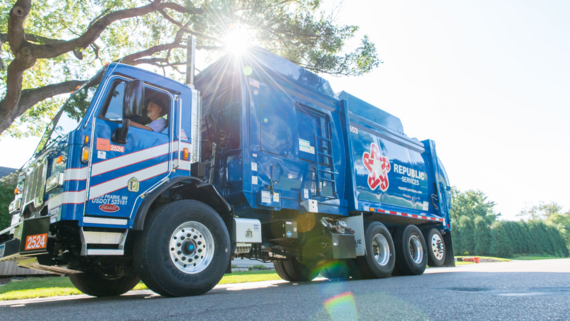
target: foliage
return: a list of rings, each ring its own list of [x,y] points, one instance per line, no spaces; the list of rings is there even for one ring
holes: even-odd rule
[[[21,17],[23,29],[20,33],[16,24],[8,22],[14,6],[26,7],[27,1],[0,2],[0,76],[3,81],[0,85],[0,92],[4,99],[0,103],[0,119],[16,108],[11,106],[29,102],[24,111],[18,110],[16,118],[11,115],[7,127],[0,123],[0,135],[11,124],[5,134],[17,137],[40,135],[51,118],[55,116],[64,99],[57,95],[71,92],[77,86],[70,81],[86,80],[107,62],[118,61],[135,65],[145,65],[176,80],[182,80],[185,72],[178,68],[185,64],[186,46],[183,41],[189,33],[196,37],[197,48],[203,50],[210,60],[228,51],[233,37],[240,36],[253,45],[259,45],[316,73],[357,76],[367,73],[379,65],[375,46],[365,34],[358,45],[352,46],[359,30],[358,26],[335,24],[334,13],[322,12],[320,0],[198,0],[194,1],[182,0],[122,0],[104,1],[94,0],[32,1],[27,16]],[[41,89],[58,83],[58,89],[42,96],[36,93]],[[20,48],[29,48],[35,46],[24,64]],[[8,94],[18,92],[17,75],[20,75],[21,92],[7,101]],[[18,43],[10,43],[7,39],[16,39]],[[350,50],[345,47],[348,42],[352,45]],[[10,72],[16,76],[8,77]]]
[[[466,216],[461,216],[459,222],[461,229],[461,239],[462,249],[463,253],[475,254],[474,229],[472,219]]]
[[[503,257],[511,257],[512,253],[512,247],[510,239],[505,230],[505,223],[498,221],[493,224],[492,232],[491,234],[492,242],[490,252],[492,256]]]
[[[470,190],[463,192],[454,187],[451,192],[452,198],[452,203],[450,211],[451,220],[458,222],[461,215],[462,216],[466,216],[473,220],[477,217],[483,217],[490,226],[501,214],[499,213],[495,213],[494,210],[495,202],[489,201],[487,196],[482,191],[476,190]]]
[[[491,237],[490,229],[486,221],[483,217],[477,217],[474,222],[475,228],[474,226],[474,230],[475,252],[474,253],[480,256],[484,256],[489,254]]]
[[[9,205],[14,199],[14,190],[16,187],[16,180],[12,179],[9,179],[11,175],[0,179],[0,230],[10,226],[11,220],[11,216],[8,210]]]
[[[464,251],[464,247],[462,241],[462,237],[461,228],[459,224],[455,224],[452,220],[452,225],[451,223],[452,229],[452,240],[453,248],[455,256],[463,255]]]
[[[555,202],[546,203],[544,202],[539,202],[539,204],[535,205],[534,204],[528,205],[516,216],[532,219],[530,220],[547,219],[553,215],[562,213],[562,206]]]
[[[556,227],[562,236],[568,249],[570,249],[570,211],[565,214],[559,214],[557,213],[552,215],[546,219],[546,222],[551,225]]]

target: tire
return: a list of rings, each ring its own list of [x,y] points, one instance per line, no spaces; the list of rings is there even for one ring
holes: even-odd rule
[[[230,261],[231,247],[229,234],[225,225],[220,216],[209,206],[201,202],[193,200],[181,200],[162,206],[153,212],[144,229],[135,239],[134,256],[135,269],[142,280],[152,291],[164,296],[190,296],[203,294],[211,290],[222,278]]]
[[[366,255],[364,256],[357,257],[356,260],[360,274],[359,278],[368,279],[385,278],[390,277],[395,265],[396,254],[394,248],[394,244],[389,231],[384,225],[378,222],[371,222],[365,229],[365,237]]]
[[[310,281],[317,277],[319,273],[319,271],[315,269],[312,269],[307,265],[300,262],[294,257],[289,257],[287,260],[279,262],[274,262],[274,266],[278,275],[284,280],[291,282],[305,282]]]
[[[286,270],[283,262],[273,262],[276,273],[277,273],[283,280],[291,282],[291,278],[286,272]]]
[[[427,247],[423,236],[420,230],[415,225],[410,225],[398,228],[394,234],[394,242],[396,250],[396,264],[401,275],[420,275],[424,273],[427,265]]]
[[[291,257],[286,261],[284,261],[284,265],[286,272],[289,276],[292,282],[307,282],[312,280],[318,276],[320,270],[313,269],[308,265],[298,261],[296,258]]]
[[[76,288],[85,294],[98,297],[118,296],[127,292],[134,288],[140,281],[139,277],[133,273],[133,274],[121,276],[114,276],[106,274],[98,269],[92,269],[82,273],[70,275],[70,280]]]
[[[430,228],[423,231],[424,238],[427,245],[427,249],[428,265],[432,267],[440,267],[444,264],[446,256],[446,250],[443,238],[441,234],[438,230],[434,228]]]

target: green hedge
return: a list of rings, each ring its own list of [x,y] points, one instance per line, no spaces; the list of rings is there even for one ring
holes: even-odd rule
[[[477,217],[474,222],[469,217],[463,216],[459,219],[459,223],[452,221],[452,236],[454,247],[454,251],[456,255],[490,255],[500,257],[511,257],[514,255],[527,255],[548,256],[569,257],[569,250],[563,235],[554,225],[548,224],[541,220],[519,221],[495,221],[491,227],[482,217]]]

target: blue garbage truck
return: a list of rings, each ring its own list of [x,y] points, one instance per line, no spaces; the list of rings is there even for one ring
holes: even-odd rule
[[[346,92],[335,93],[326,80],[262,48],[255,47],[242,54],[227,54],[194,77],[190,67],[186,85],[142,69],[118,63],[110,63],[71,95],[49,125],[31,159],[20,170],[14,201],[10,204],[11,226],[0,232],[0,261],[17,261],[18,266],[67,275],[79,290],[93,296],[123,295],[142,280],[150,289],[164,296],[200,295],[212,289],[231,268],[231,259],[242,257],[273,263],[279,276],[290,282],[310,281],[320,274],[331,279],[371,279],[402,275],[420,275],[429,266],[454,266],[450,226],[450,183],[433,141],[407,137],[400,119]]]

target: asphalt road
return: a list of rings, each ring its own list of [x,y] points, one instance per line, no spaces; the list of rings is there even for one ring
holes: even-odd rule
[[[452,319],[471,320],[570,320],[570,259],[536,261],[516,261],[508,263],[491,263],[450,268],[430,269],[422,276],[403,277],[375,280],[336,282],[322,279],[308,283],[293,284],[277,281],[218,286],[206,295],[186,298],[164,298],[147,291],[132,292],[117,298],[94,298],[81,296],[0,302],[0,320],[111,320],[115,319],[140,320],[341,320],[447,320]]]

